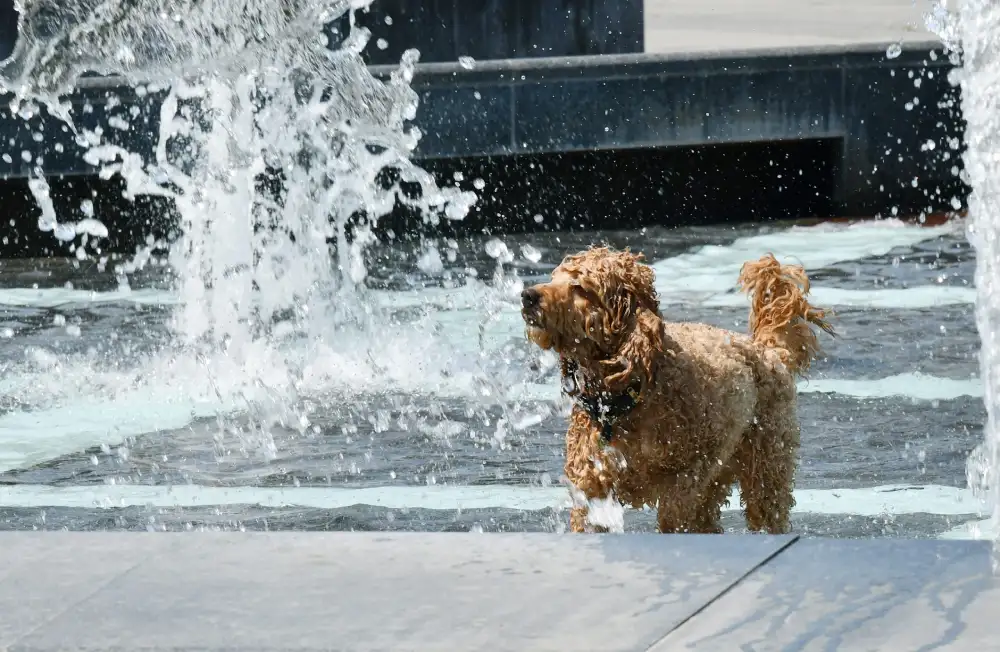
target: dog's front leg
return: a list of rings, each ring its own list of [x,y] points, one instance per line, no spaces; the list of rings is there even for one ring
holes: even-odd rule
[[[566,460],[564,470],[572,489],[574,506],[570,515],[570,531],[575,532],[608,532],[607,527],[588,523],[589,508],[588,503],[595,500],[606,500],[611,494],[613,487],[612,469],[606,457],[601,451],[599,431],[595,428],[587,415],[575,406],[570,417],[570,424],[566,439]]]
[[[571,509],[570,520],[570,531],[576,533],[583,533],[589,531],[597,533],[606,533],[608,530],[605,526],[591,525],[587,522],[589,511],[588,507],[575,507]]]

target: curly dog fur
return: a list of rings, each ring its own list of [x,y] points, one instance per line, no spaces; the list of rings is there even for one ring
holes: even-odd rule
[[[624,505],[656,507],[660,532],[721,533],[720,515],[733,485],[738,481],[748,529],[778,534],[788,531],[799,442],[795,377],[807,370],[820,348],[813,324],[834,335],[822,311],[808,304],[809,281],[802,267],[782,265],[770,254],[744,265],[739,276],[740,288],[751,296],[750,336],[699,323],[668,323],[660,318],[653,271],[640,255],[599,246],[565,258],[552,274],[551,281],[523,290],[522,313],[531,342],[559,353],[565,391],[576,398],[566,438],[565,472],[578,497],[569,519],[572,531],[602,530],[588,525],[588,502],[613,496]],[[603,412],[584,409],[583,396],[622,396],[627,390],[636,399],[608,426]]]

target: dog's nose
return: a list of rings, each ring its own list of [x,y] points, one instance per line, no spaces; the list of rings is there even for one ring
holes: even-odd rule
[[[522,308],[529,309],[536,307],[539,303],[541,298],[541,293],[533,287],[529,287],[522,291],[521,296]]]

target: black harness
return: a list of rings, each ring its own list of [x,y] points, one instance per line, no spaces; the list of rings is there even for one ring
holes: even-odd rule
[[[585,391],[585,383],[577,379],[578,365],[574,360],[564,362],[562,372],[562,389],[600,427],[601,440],[605,444],[610,444],[613,439],[613,425],[637,406],[641,399],[641,381],[637,380],[627,387],[624,392],[616,394],[604,391],[590,393]]]

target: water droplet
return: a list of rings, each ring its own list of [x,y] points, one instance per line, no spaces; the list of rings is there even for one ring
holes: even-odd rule
[[[485,244],[484,249],[487,255],[502,263],[510,262],[513,258],[511,253],[506,244],[495,238],[490,240]]]
[[[475,66],[475,59],[469,56],[459,56],[458,60],[461,67],[468,70],[472,70]]]
[[[902,46],[900,42],[890,44],[886,51],[886,57],[889,59],[894,59],[899,57],[902,51]]]
[[[521,250],[523,257],[533,263],[538,263],[541,258],[541,252],[536,248],[529,244],[521,244]]]
[[[444,265],[438,249],[435,246],[431,245],[421,254],[417,261],[417,268],[429,275],[438,275],[444,271]]]

